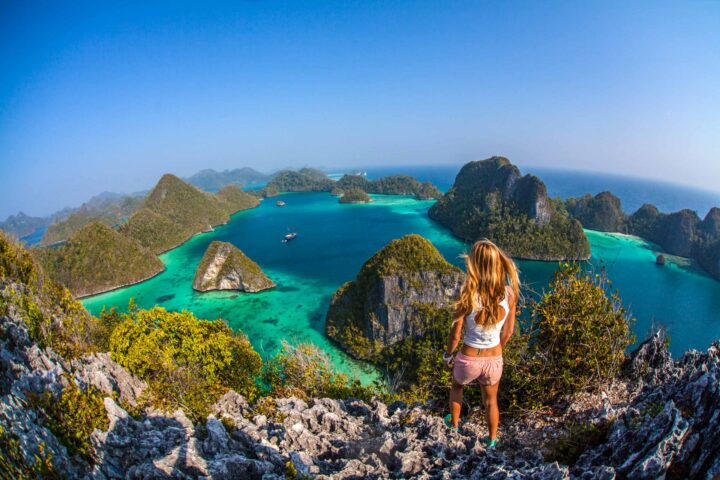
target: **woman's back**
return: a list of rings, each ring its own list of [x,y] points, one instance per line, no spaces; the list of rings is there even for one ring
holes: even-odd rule
[[[498,315],[499,321],[493,324],[487,325],[478,325],[475,321],[478,312],[474,310],[465,317],[463,343],[468,346],[481,349],[492,348],[500,344],[500,334],[510,309],[509,304],[509,295],[508,288],[506,288],[506,293],[503,299],[498,305],[502,310],[502,314]]]

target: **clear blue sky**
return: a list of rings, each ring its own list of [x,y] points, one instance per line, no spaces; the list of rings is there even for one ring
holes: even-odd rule
[[[308,165],[333,167],[381,164],[458,163],[502,153],[518,164],[595,170],[658,178],[720,191],[720,1],[570,1],[304,2],[300,1],[202,2],[33,2],[0,0],[0,218],[21,209],[31,214],[45,214],[67,205],[76,205],[102,190],[131,191],[149,188],[166,170],[184,176],[206,167],[221,169],[249,165],[268,172],[279,167]]]

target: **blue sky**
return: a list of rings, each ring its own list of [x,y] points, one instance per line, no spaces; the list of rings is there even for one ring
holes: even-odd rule
[[[249,165],[267,172],[281,167],[309,165],[333,167],[386,164],[458,164],[500,153],[521,165],[593,170],[656,178],[720,191],[720,2],[607,1],[487,2],[300,2],[29,2],[0,0],[0,218],[21,209],[31,214],[46,214],[67,205],[76,205],[102,190],[133,191],[148,188],[167,170],[184,176],[206,167],[222,169]]]

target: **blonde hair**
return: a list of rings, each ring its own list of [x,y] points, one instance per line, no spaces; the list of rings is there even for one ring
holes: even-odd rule
[[[519,299],[519,281],[518,270],[512,259],[491,241],[487,239],[481,239],[473,245],[470,254],[463,255],[466,261],[466,280],[461,288],[459,296],[454,306],[456,317],[469,315],[473,310],[477,312],[475,319],[476,324],[480,326],[488,326],[496,324],[500,319],[497,318],[497,307],[506,295],[508,285],[515,299]]]

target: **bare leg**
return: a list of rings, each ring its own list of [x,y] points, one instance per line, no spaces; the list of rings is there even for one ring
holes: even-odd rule
[[[463,385],[459,384],[453,379],[452,385],[450,393],[450,410],[452,418],[452,424],[456,427],[458,426],[462,403],[463,393]]]
[[[489,437],[491,440],[496,438],[499,424],[499,410],[497,402],[497,395],[499,384],[485,386],[481,386],[481,390],[489,432]]]

